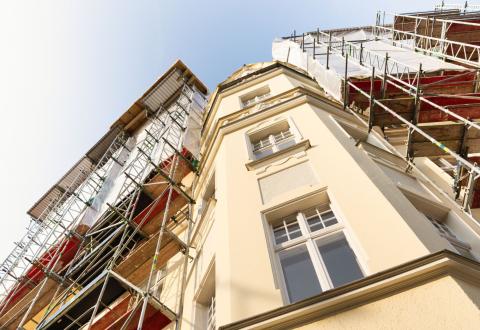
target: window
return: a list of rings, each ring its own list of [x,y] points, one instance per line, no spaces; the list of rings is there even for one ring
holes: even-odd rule
[[[199,291],[196,299],[195,310],[195,329],[202,330],[216,330],[216,306],[215,283],[215,267],[213,264],[207,271],[207,273],[204,278],[200,283]]]
[[[260,159],[296,144],[296,135],[294,130],[290,127],[289,123],[286,120],[250,135],[250,139],[252,146],[255,159]]]
[[[475,260],[476,258],[472,254],[470,245],[458,239],[457,237],[445,223],[444,221],[440,221],[431,216],[424,214],[427,218],[435,227],[442,237],[446,238],[455,248],[461,255]]]
[[[247,107],[251,105],[255,104],[269,97],[270,95],[270,93],[268,91],[267,93],[252,97],[252,98],[247,99],[244,101],[243,102],[243,107]]]
[[[243,108],[250,106],[259,102],[269,97],[270,97],[270,90],[268,86],[264,86],[260,88],[244,95],[240,97],[241,102]]]
[[[359,279],[364,276],[355,254],[352,250],[345,234],[345,228],[328,205],[324,205],[305,210],[291,215],[273,222],[271,226],[275,252],[277,256],[286,293],[290,302],[292,303]]]
[[[157,271],[155,283],[152,289],[153,289],[153,295],[159,299],[164,286],[167,273],[166,267],[165,266],[163,267]]]
[[[215,296],[212,296],[208,307],[207,318],[207,330],[215,330],[216,328],[216,311],[215,300]]]

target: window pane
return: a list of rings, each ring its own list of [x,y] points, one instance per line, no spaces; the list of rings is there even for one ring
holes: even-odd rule
[[[296,238],[302,236],[301,230],[295,215],[292,215],[285,218],[279,223],[273,227],[274,234],[276,245]]]
[[[321,216],[323,220],[327,220],[333,218],[335,218],[335,216],[332,210],[326,212],[321,214]]]
[[[288,292],[289,298],[292,303],[314,295],[321,292],[321,288],[311,260],[306,248],[304,245],[280,253],[280,260]]]
[[[325,228],[324,227],[318,216],[315,216],[308,219],[307,220],[311,232],[318,230]]]
[[[267,156],[273,154],[273,150],[271,145],[270,147],[263,148],[259,150],[254,152],[256,159],[259,159]]]
[[[289,224],[287,224],[288,234],[289,232],[290,239],[293,239],[301,236],[302,235],[301,232],[298,222],[295,220],[296,221]]]
[[[336,218],[330,218],[332,219],[325,220],[324,223],[326,227],[336,224],[337,222]]]
[[[295,140],[292,138],[288,138],[290,139],[284,140],[282,141],[277,143],[277,146],[279,150],[285,149],[291,146],[295,145]]]
[[[315,209],[310,209],[303,212],[307,218],[307,222],[309,226],[311,232],[313,232],[333,225],[338,223],[334,213],[330,210],[318,215],[318,211],[314,208]]]
[[[354,281],[363,277],[363,275],[360,269],[355,256],[344,236],[343,236],[332,242],[322,245],[320,240],[317,242],[320,253],[334,287],[340,286],[347,283]]]
[[[287,236],[286,231],[282,223],[282,225],[280,228],[276,229],[274,229],[274,235],[276,244],[279,244],[288,241],[288,237]]]

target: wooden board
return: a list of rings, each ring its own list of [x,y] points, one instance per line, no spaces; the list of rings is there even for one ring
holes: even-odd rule
[[[145,278],[151,268],[154,254],[158,239],[159,234],[157,233],[148,239],[131,253],[114,269],[114,271],[134,284],[139,285]],[[169,259],[179,252],[180,252],[182,248],[181,244],[170,235],[165,233],[162,239],[162,243],[160,257],[157,262],[157,268],[163,267]],[[184,228],[183,224],[174,230],[174,233],[178,235]]]
[[[148,183],[145,187],[146,192],[152,197],[155,198],[161,195],[165,190],[168,186],[168,183],[164,177],[160,174],[156,174]],[[175,171],[175,174],[173,179],[177,184],[180,183],[183,178],[191,172],[191,168],[189,166],[186,161],[179,157],[178,165]],[[163,168],[167,174],[170,169],[168,167]]]
[[[464,125],[457,123],[449,123],[421,124],[418,126],[427,134],[435,139],[446,147],[457,153],[460,153],[460,148],[462,140]],[[441,148],[435,145],[418,133],[414,133],[412,137],[414,157],[433,156],[438,156],[447,154]],[[480,152],[480,131],[472,128],[468,130],[466,145],[469,153],[473,153]]]

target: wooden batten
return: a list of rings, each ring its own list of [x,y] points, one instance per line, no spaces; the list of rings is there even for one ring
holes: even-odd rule
[[[132,283],[138,285],[143,281],[144,281],[151,269],[159,234],[158,233],[151,237],[130,254],[116,267],[114,271]],[[181,251],[182,247],[180,243],[166,232],[162,238],[162,243],[160,256],[157,262],[157,269],[162,268],[167,262],[171,258],[176,254]],[[178,234],[181,229],[181,227],[174,231]]]

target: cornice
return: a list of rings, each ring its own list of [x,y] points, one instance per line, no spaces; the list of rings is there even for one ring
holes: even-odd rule
[[[300,86],[265,100],[265,101],[219,118],[215,125],[210,131],[211,132],[204,142],[202,161],[199,171],[201,174],[205,168],[209,168],[213,160],[213,156],[219,147],[224,135],[259,121],[273,116],[304,104],[309,104],[346,120],[354,120],[353,116],[349,113],[343,110],[340,104],[328,98],[320,91]]]
[[[447,250],[442,250],[372,275],[351,283],[322,293],[313,297],[226,325],[220,327],[221,330],[252,329],[283,329],[313,322],[322,318],[342,311],[346,309],[362,305],[442,277],[449,276],[457,277],[480,286],[480,263]]]
[[[219,84],[211,98],[208,105],[204,122],[205,124],[203,129],[202,127],[202,132],[207,131],[210,124],[211,118],[213,118],[223,97],[227,96],[244,89],[270,79],[281,74],[287,74],[307,84],[311,84],[313,86],[318,86],[315,81],[304,72],[285,63],[275,62],[273,64],[230,82],[225,84]]]

